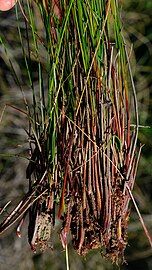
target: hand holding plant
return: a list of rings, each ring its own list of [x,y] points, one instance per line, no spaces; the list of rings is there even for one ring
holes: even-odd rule
[[[0,0],[0,11],[7,11],[14,7],[15,3],[16,5],[17,0]]]

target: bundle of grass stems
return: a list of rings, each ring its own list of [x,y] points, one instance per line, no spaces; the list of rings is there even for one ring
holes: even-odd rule
[[[20,221],[17,231],[19,236],[23,216],[29,211],[29,221],[28,236],[31,247],[34,251],[39,247],[42,251],[46,249],[57,220],[61,221],[60,237],[63,248],[66,248],[70,236],[74,249],[81,255],[85,255],[89,250],[99,248],[104,256],[117,263],[124,261],[124,253],[127,243],[127,229],[130,211],[128,207],[137,169],[138,158],[136,152],[136,147],[138,131],[138,117],[136,96],[129,62],[128,49],[123,38],[121,22],[117,0],[55,0],[34,1],[20,1],[16,11],[18,21],[18,8],[21,8],[26,26],[24,34],[20,29],[20,20],[19,24],[19,34],[33,98],[32,106],[30,106],[24,97],[26,108],[26,113],[29,124],[28,138],[30,143],[31,156],[26,172],[29,183],[29,191],[7,218],[3,222],[0,227],[2,233],[16,221]],[[39,91],[35,88],[30,63],[34,60],[37,66],[39,83]]]

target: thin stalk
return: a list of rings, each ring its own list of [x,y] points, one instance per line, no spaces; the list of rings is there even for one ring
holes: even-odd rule
[[[126,185],[126,189],[127,187],[128,192],[133,203],[137,213],[139,217],[139,219],[144,230],[146,236],[149,242],[151,247],[152,247],[152,237],[151,237],[149,232],[147,228],[140,212],[135,200],[129,187],[127,183]]]
[[[67,243],[65,248],[66,260],[66,270],[70,270],[69,263],[69,257],[68,250],[68,246]]]

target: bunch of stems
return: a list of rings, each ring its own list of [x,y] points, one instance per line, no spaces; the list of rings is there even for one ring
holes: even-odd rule
[[[33,94],[32,109],[25,99],[29,124],[29,130],[28,134],[30,141],[31,157],[26,172],[29,183],[29,191],[17,207],[1,225],[2,232],[29,210],[29,243],[34,251],[38,245],[44,251],[50,238],[57,217],[62,221],[60,236],[63,247],[66,248],[69,234],[71,234],[72,244],[79,254],[84,255],[91,249],[100,248],[103,255],[115,262],[123,261],[124,253],[127,243],[127,230],[129,215],[128,205],[130,198],[127,189],[132,190],[136,174],[137,164],[135,154],[138,131],[138,115],[136,98],[126,46],[123,36],[118,4],[116,0],[69,0],[48,0],[42,1],[36,1],[20,2],[26,26],[26,43],[20,28],[19,22],[19,33],[29,81],[29,86]],[[39,84],[37,89],[34,84],[32,65],[33,57],[36,64]],[[131,130],[130,124],[131,112],[136,120],[135,129]],[[131,109],[130,101],[133,96],[134,105]],[[128,82],[132,84],[133,90],[128,88]],[[20,234],[20,223],[18,229]]]

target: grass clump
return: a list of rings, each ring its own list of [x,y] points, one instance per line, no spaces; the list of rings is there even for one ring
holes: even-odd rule
[[[80,255],[85,255],[89,250],[98,248],[102,249],[102,254],[117,263],[124,260],[124,253],[127,243],[127,230],[129,215],[128,204],[130,200],[129,192],[133,187],[137,169],[136,148],[138,129],[138,113],[136,97],[126,45],[123,36],[118,4],[116,0],[106,1],[101,0],[53,1],[28,1],[24,3],[20,2],[26,26],[26,39],[20,29],[19,21],[19,34],[33,98],[32,107],[25,101],[29,123],[29,129],[28,133],[31,154],[29,164],[26,171],[26,175],[29,180],[29,191],[19,204],[1,225],[1,232],[8,228],[11,224],[20,219],[22,215],[29,211],[29,228],[28,233],[29,243],[34,251],[38,246],[45,251],[58,216],[62,223],[60,237],[63,247],[67,248],[68,236],[71,232],[72,244]],[[39,85],[35,87],[33,78],[32,61],[34,61],[38,76]],[[130,126],[132,115],[136,121],[134,131]],[[133,96],[135,106],[131,107],[130,101]],[[128,88],[128,82],[131,82],[133,91]],[[18,233],[20,233],[21,222],[18,228]]]

